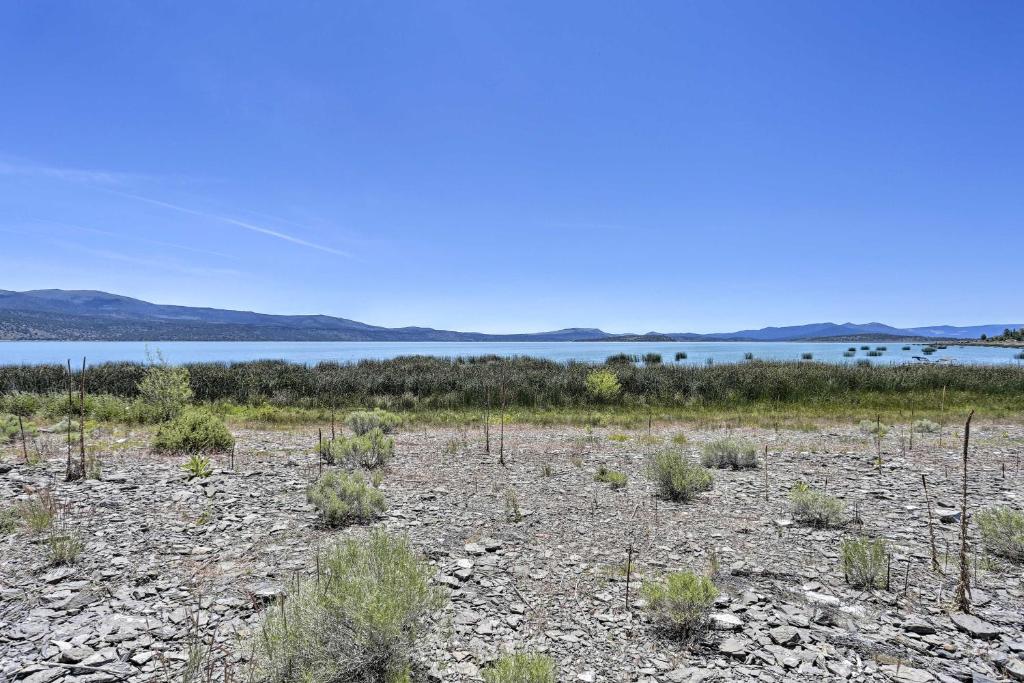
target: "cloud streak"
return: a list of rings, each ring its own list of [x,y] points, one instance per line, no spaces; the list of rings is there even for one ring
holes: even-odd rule
[[[197,210],[168,202],[125,192],[109,190],[111,193],[183,213],[217,221],[304,247],[343,257],[352,257],[349,253],[327,246],[316,243],[276,230],[260,225],[223,215]]]
[[[124,185],[131,181],[140,179],[144,176],[102,170],[65,168],[16,163],[0,160],[0,175],[14,175],[49,178],[59,180],[82,183],[91,183],[105,185]]]

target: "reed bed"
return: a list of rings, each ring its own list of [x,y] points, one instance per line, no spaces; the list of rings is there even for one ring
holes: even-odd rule
[[[754,360],[736,364],[697,365],[610,363],[606,364],[566,363],[527,357],[505,358],[494,357],[452,358],[410,356],[387,360],[366,360],[354,363],[326,362],[311,366],[272,360],[236,363],[195,363],[187,365],[196,403],[232,402],[243,405],[268,404],[307,408],[371,406],[406,409],[512,408],[584,408],[598,405],[585,380],[596,368],[613,372],[622,388],[611,404],[627,407],[694,405],[741,405],[751,403],[855,400],[863,394],[899,396],[943,391],[1011,400],[1024,396],[1024,368],[1016,364],[1007,366],[910,364],[872,366]],[[66,368],[58,365],[0,365],[0,392],[9,399],[16,392],[66,395],[69,380]],[[121,362],[87,367],[85,380],[90,393],[133,398],[146,369],[144,364]],[[81,370],[76,370],[72,379],[76,387]]]

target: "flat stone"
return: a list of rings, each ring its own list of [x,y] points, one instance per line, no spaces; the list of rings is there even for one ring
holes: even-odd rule
[[[974,638],[987,640],[997,638],[1002,631],[997,627],[973,615],[958,613],[952,616],[951,619],[956,627],[960,630],[969,634]]]
[[[774,642],[783,647],[790,646],[798,644],[801,640],[800,634],[795,628],[787,626],[779,626],[769,630],[769,635]]]
[[[903,621],[902,626],[904,631],[921,635],[929,635],[937,633],[935,627],[929,622],[922,618],[915,616],[911,616]]]
[[[742,629],[743,623],[741,619],[734,614],[721,612],[710,614],[710,622],[713,629],[725,631],[734,631]]]
[[[880,668],[883,673],[888,675],[891,679],[900,683],[928,683],[935,680],[931,673],[924,670],[906,666],[884,665]]]
[[[720,643],[718,648],[720,652],[731,656],[740,657],[746,654],[746,643],[740,639],[734,638],[730,638]]]

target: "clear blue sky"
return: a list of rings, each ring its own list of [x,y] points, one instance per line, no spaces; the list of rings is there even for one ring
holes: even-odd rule
[[[165,2],[13,0],[0,4],[0,289],[93,288],[162,302],[292,313],[327,313],[390,326],[411,324],[495,332],[596,325],[611,331],[712,331],[828,320],[897,324],[1012,322],[1021,318],[1024,190],[1024,2],[680,2]]]

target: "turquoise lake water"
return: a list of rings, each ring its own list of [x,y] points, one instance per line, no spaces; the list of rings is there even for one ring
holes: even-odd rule
[[[862,343],[760,342],[671,342],[667,343],[629,342],[149,342],[0,342],[0,365],[15,364],[65,363],[69,358],[78,365],[84,356],[90,364],[112,361],[146,361],[147,350],[158,351],[172,364],[203,361],[226,362],[265,359],[280,359],[306,364],[328,361],[350,362],[366,359],[385,359],[406,355],[424,355],[449,357],[486,355],[543,357],[562,362],[574,360],[600,363],[615,353],[637,354],[660,353],[666,363],[674,363],[676,352],[685,352],[688,357],[679,363],[693,364],[742,362],[746,352],[758,359],[796,361],[805,353],[811,353],[815,361],[850,363],[866,357],[874,364],[913,363],[924,357],[921,344],[912,344],[907,352],[901,343],[866,343],[872,350],[883,345],[886,349],[880,357],[868,357]],[[1013,357],[1021,350],[978,346],[950,346],[932,354],[927,361],[967,364],[993,364],[1022,363]],[[857,349],[855,358],[845,358],[842,353],[852,346]]]

